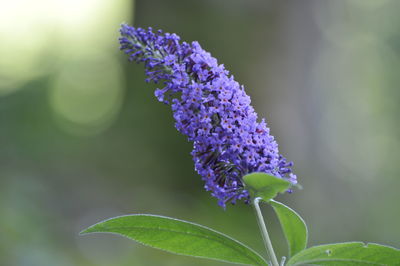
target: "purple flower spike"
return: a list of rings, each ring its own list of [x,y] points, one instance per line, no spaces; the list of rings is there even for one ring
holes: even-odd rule
[[[164,33],[160,31],[154,33],[151,28],[147,30],[140,28],[135,28],[124,24],[121,28],[120,48],[129,56],[129,60],[144,63],[146,68],[147,81],[163,82],[164,88],[155,90],[155,95],[159,101],[171,105],[176,129],[189,138],[194,144],[192,154],[196,170],[205,182],[205,189],[218,199],[218,204],[225,208],[227,202],[234,204],[239,199],[249,203],[249,193],[243,188],[242,177],[250,172],[264,172],[288,180],[293,184],[297,183],[296,176],[291,173],[292,163],[287,161],[279,152],[277,143],[271,135],[264,119],[257,123],[257,115],[250,103],[250,97],[245,93],[244,88],[230,76],[228,71],[196,42],[189,44],[185,42],[180,43],[180,38],[175,34]]]

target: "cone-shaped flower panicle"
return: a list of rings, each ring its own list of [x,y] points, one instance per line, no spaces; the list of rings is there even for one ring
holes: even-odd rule
[[[223,207],[229,202],[234,203],[238,200],[249,201],[249,193],[244,189],[241,177],[252,172],[264,172],[288,180],[293,184],[297,183],[295,175],[290,172],[292,164],[279,154],[277,143],[271,135],[264,119],[258,122],[256,113],[250,103],[250,98],[245,92],[244,87],[234,80],[233,76],[207,52],[201,48],[198,42],[187,43],[181,42],[179,37],[175,34],[164,33],[160,30],[154,33],[151,28],[145,29],[132,27],[124,24],[121,28],[121,35],[120,39],[121,49],[129,56],[129,60],[144,63],[146,70],[147,82],[162,82],[163,86],[154,92],[158,100],[171,106],[175,123],[175,127],[193,143],[192,155],[195,165],[195,169],[205,182],[205,189],[211,192],[219,201],[219,205]]]

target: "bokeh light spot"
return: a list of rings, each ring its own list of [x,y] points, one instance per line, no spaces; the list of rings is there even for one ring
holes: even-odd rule
[[[1,1],[0,11],[0,96],[4,96],[16,91],[30,81],[56,72],[59,66],[63,67],[64,61],[77,52],[91,49],[94,45],[98,49],[111,49],[107,52],[116,50],[118,46],[116,40],[118,33],[118,26],[121,22],[130,20],[133,2],[122,0],[111,1],[103,0],[88,0],[84,1],[72,0],[39,0],[35,1],[25,0],[15,0],[11,1]]]
[[[91,134],[99,132],[108,127],[114,118],[121,106],[123,93],[123,79],[120,65],[114,58],[98,53],[93,53],[84,57],[82,56],[67,63],[59,73],[54,80],[54,84],[50,90],[49,98],[51,107],[54,108],[56,120],[63,128],[70,132],[78,134]]]

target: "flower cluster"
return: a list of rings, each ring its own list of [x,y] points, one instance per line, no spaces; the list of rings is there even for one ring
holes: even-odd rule
[[[145,29],[122,25],[120,42],[122,50],[128,55],[131,61],[141,62],[145,64],[147,77],[146,81],[163,82],[163,88],[155,90],[155,94],[158,100],[171,106],[177,130],[188,137],[194,144],[192,154],[196,170],[205,182],[206,190],[211,191],[213,196],[218,198],[220,206],[224,207],[229,202],[234,203],[240,199],[249,202],[249,193],[244,188],[240,177],[252,172],[264,172],[288,180],[292,183],[296,183],[296,176],[290,172],[292,164],[279,154],[277,143],[269,133],[265,120],[257,121],[257,115],[250,103],[250,98],[245,92],[243,86],[239,85],[224,67],[218,64],[216,59],[200,47],[198,42],[187,43],[181,42],[179,37],[175,34],[164,33],[160,31],[154,33],[151,28]]]

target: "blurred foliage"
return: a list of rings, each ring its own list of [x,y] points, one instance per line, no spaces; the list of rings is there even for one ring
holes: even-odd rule
[[[1,160],[0,197],[1,228],[0,265],[218,265],[213,262],[180,257],[149,249],[114,236],[77,236],[80,230],[104,218],[129,213],[151,213],[175,217],[203,224],[230,235],[262,252],[263,246],[252,210],[242,203],[223,211],[202,187],[203,183],[194,171],[190,155],[191,145],[174,128],[170,110],[153,97],[154,85],[145,84],[142,66],[129,63],[118,50],[118,27],[122,21],[145,27],[150,26],[179,34],[185,41],[197,40],[234,74],[236,79],[246,87],[261,118],[266,117],[283,153],[295,163],[295,171],[304,189],[278,198],[302,214],[310,229],[310,245],[350,240],[369,241],[400,247],[398,195],[400,166],[397,162],[400,147],[399,102],[400,31],[399,2],[392,0],[289,1],[263,0],[239,1],[171,1],[151,0],[134,2],[97,0],[83,1],[18,0],[2,1],[0,11],[0,156]],[[279,255],[285,253],[286,247],[278,223],[271,209],[265,209],[265,215]]]

